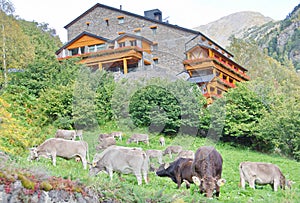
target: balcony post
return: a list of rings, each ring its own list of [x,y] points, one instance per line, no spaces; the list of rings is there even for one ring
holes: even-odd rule
[[[124,74],[127,74],[128,73],[127,64],[127,59],[125,58],[123,58],[123,64]]]

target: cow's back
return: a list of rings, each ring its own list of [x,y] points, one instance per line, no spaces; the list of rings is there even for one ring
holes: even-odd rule
[[[88,149],[88,145],[87,142],[83,141],[78,141],[68,140],[61,138],[51,138],[47,140],[38,147],[38,151],[46,151],[50,152],[55,151],[57,155],[57,156],[61,156],[67,158],[71,158],[76,155],[80,154],[81,155],[86,155]]]
[[[102,165],[106,167],[111,167],[116,171],[123,173],[130,173],[134,171],[139,171],[143,169],[148,168],[149,161],[144,151],[143,151],[138,148],[137,149],[131,148],[127,149],[124,147],[109,147],[101,153],[102,154],[98,157],[101,164]]]

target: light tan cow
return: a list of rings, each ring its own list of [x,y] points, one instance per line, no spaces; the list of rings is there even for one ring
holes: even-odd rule
[[[146,143],[149,147],[149,136],[146,134],[134,134],[127,140],[127,144],[134,142],[138,144],[140,142]]]
[[[165,141],[164,137],[160,137],[159,140],[161,146],[165,146]]]
[[[82,136],[83,134],[83,130],[69,130],[59,129],[56,131],[55,138],[61,138],[69,140],[76,140],[76,137],[79,137],[80,140],[83,140]]]
[[[170,157],[171,158],[172,158],[172,154],[177,154],[181,152],[183,148],[181,147],[183,146],[176,145],[172,145],[174,146],[169,146],[164,150],[163,155],[167,155],[167,153]]]
[[[91,176],[96,175],[101,171],[105,170],[109,174],[111,181],[113,177],[113,172],[118,172],[124,174],[134,174],[137,179],[138,185],[142,185],[142,176],[147,185],[148,181],[149,159],[144,151],[137,148],[130,148],[114,146],[110,146],[101,153],[94,157],[93,165],[90,169],[89,173]]]
[[[96,148],[97,150],[101,150],[105,149],[110,146],[112,145],[116,145],[116,141],[114,137],[106,137],[108,138],[104,138],[100,140],[99,139],[99,144]]]
[[[30,148],[30,156],[27,158],[31,161],[37,159],[40,157],[48,158],[52,158],[52,162],[55,167],[56,165],[56,156],[61,157],[66,159],[70,159],[74,157],[80,157],[81,161],[85,170],[87,167],[87,162],[88,146],[87,142],[83,141],[78,141],[68,140],[60,138],[50,138],[45,141],[40,145],[38,147]]]
[[[273,188],[274,191],[277,191],[279,186],[283,189],[285,189],[285,186],[291,188],[291,181],[287,181],[285,177],[282,173],[278,166],[271,163],[257,162],[241,162],[239,166],[240,176],[240,185],[244,190],[246,182],[248,182],[250,187],[251,188],[255,189],[255,184],[266,185],[264,184],[269,184],[274,187]]]
[[[164,163],[162,161],[163,154],[162,156],[162,151],[160,150],[152,149],[148,149],[150,150],[146,150],[146,153],[150,160],[153,158],[157,158],[158,159],[158,163],[160,164]]]
[[[182,151],[178,153],[177,158],[187,158],[194,159],[195,154],[194,151],[190,150],[182,150]]]

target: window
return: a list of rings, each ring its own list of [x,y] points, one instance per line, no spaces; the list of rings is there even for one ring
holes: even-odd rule
[[[134,28],[134,32],[137,34],[135,35],[139,35],[140,37],[141,33],[141,28],[137,28],[135,30]]]
[[[96,48],[97,51],[106,49],[106,45],[104,44],[98,44],[97,43]]]
[[[97,51],[106,49],[106,45],[104,44],[96,44],[98,45],[93,45],[88,47],[88,52],[96,52]]]
[[[153,34],[155,35],[157,30],[157,26],[155,24],[154,26],[150,26],[150,30],[151,29]]]
[[[109,19],[107,18],[103,19],[105,20],[107,26],[109,26]]]
[[[130,40],[130,46],[137,46],[137,41],[136,40],[132,40],[131,42]]]
[[[222,95],[222,91],[219,89],[217,89],[217,93],[218,95]]]
[[[119,44],[119,47],[125,47],[125,42],[121,42],[117,44]]]
[[[71,56],[77,55],[78,53],[78,48],[73,48],[75,49],[71,49],[69,50],[71,54]]]
[[[118,16],[117,19],[118,17],[118,22],[119,24],[123,24],[124,22],[124,16]]]
[[[91,46],[88,47],[88,52],[95,52],[95,45],[93,45]]]
[[[158,43],[156,42],[154,42],[152,46],[153,51],[157,51],[158,49]]]

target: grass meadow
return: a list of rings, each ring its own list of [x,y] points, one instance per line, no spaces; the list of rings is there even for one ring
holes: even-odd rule
[[[28,162],[25,155],[17,159],[17,166],[22,167],[35,168],[40,171],[44,171],[50,175],[78,180],[86,185],[103,194],[101,201],[112,199],[122,202],[172,202],[176,203],[191,202],[248,202],[253,202],[292,203],[300,202],[300,163],[277,155],[269,155],[241,148],[234,147],[220,142],[210,143],[203,138],[188,136],[178,136],[172,138],[166,137],[166,146],[171,145],[182,145],[184,149],[189,149],[195,151],[201,146],[206,145],[214,145],[221,154],[223,158],[223,169],[222,178],[226,179],[226,183],[221,189],[221,193],[218,199],[207,199],[200,194],[198,188],[192,184],[190,189],[186,189],[184,182],[179,190],[176,188],[176,184],[172,182],[170,178],[164,178],[156,176],[154,172],[149,172],[149,185],[144,184],[138,187],[135,175],[121,175],[120,179],[117,174],[114,174],[113,181],[110,181],[109,176],[103,172],[94,177],[89,177],[88,170],[83,169],[81,162],[76,162],[74,159],[68,160],[57,158],[57,167],[52,166],[51,160],[41,158],[39,161]],[[280,190],[274,193],[270,185],[259,186],[254,190],[246,186],[246,189],[239,188],[239,173],[238,166],[241,161],[256,161],[273,163],[278,165],[287,179],[290,179],[296,182],[291,190]],[[135,144],[126,145],[126,139],[135,132],[129,131],[125,131],[123,140],[117,140],[117,145],[132,146],[142,147],[144,149],[166,149],[160,145],[158,140],[160,135],[150,135],[150,145],[142,144],[137,145]],[[93,157],[96,152],[95,148],[97,144],[99,132],[83,132],[84,140],[89,143],[89,160],[92,161]],[[165,155],[164,162],[170,162],[174,160]],[[111,132],[110,128],[108,127],[101,130],[103,132]],[[157,160],[151,160],[151,162],[158,166]],[[140,129],[139,133],[147,133]]]

